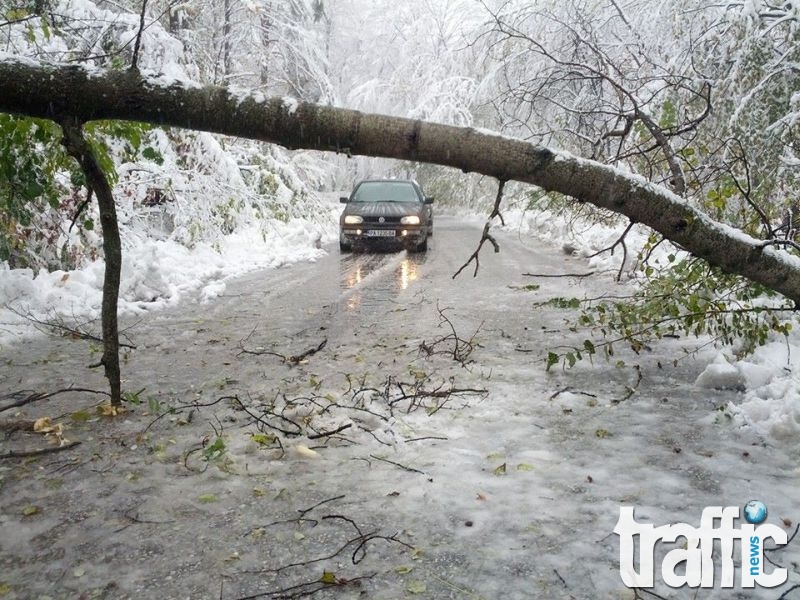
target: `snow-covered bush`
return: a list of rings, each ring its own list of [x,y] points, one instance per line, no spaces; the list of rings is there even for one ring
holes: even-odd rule
[[[86,132],[113,187],[124,245],[129,250],[149,239],[171,240],[191,248],[199,243],[220,244],[223,237],[246,228],[256,228],[264,239],[279,224],[308,214],[317,215],[320,232],[331,226],[330,211],[318,210],[318,202],[294,168],[295,160],[287,153],[264,144],[223,138],[204,133],[161,129],[134,123],[98,122],[87,125]],[[0,260],[9,260],[12,267],[32,267],[35,271],[74,268],[100,257],[100,238],[93,228],[98,215],[79,171],[60,146],[60,129],[50,122],[0,116],[0,174]],[[42,60],[72,61],[109,68],[128,68],[140,26],[139,15],[107,2],[102,6],[87,0],[61,0],[44,4],[40,15],[24,5],[9,13],[9,23],[0,30],[6,49],[16,54]],[[186,51],[183,42],[165,29],[155,15],[147,16],[137,63],[141,70],[180,80],[194,80],[201,72],[192,54]],[[322,163],[310,157],[301,170],[310,173]]]

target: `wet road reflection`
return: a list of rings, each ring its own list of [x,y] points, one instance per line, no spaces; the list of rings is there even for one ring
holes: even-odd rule
[[[417,263],[411,261],[408,257],[401,262],[400,271],[400,288],[403,290],[407,289],[411,283],[417,279]]]
[[[396,302],[398,294],[412,287],[420,278],[423,265],[427,258],[425,254],[411,254],[404,251],[397,253],[360,253],[344,255],[340,258],[340,282],[346,298],[344,304],[350,312],[359,312],[362,308],[377,306],[386,302]]]

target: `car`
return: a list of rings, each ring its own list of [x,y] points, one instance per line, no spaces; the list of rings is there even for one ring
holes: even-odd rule
[[[433,197],[425,196],[419,184],[411,180],[387,179],[362,180],[354,188],[349,197],[341,197],[340,202],[346,205],[340,217],[340,237],[339,242],[341,251],[348,251],[356,247],[362,247],[379,244],[401,246],[412,252],[426,252],[428,245],[428,237],[433,233]]]

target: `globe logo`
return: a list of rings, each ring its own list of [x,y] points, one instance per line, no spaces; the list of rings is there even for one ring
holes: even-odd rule
[[[752,500],[747,503],[744,508],[744,513],[745,519],[748,523],[756,525],[763,523],[767,517],[767,507],[763,502],[756,500]]]

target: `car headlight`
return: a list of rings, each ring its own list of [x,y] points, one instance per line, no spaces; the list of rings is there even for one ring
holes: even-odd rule
[[[363,218],[361,216],[355,215],[347,215],[344,219],[344,223],[347,224],[360,224],[363,222]]]
[[[419,216],[415,215],[405,216],[401,218],[400,223],[406,225],[420,225],[420,220]]]

